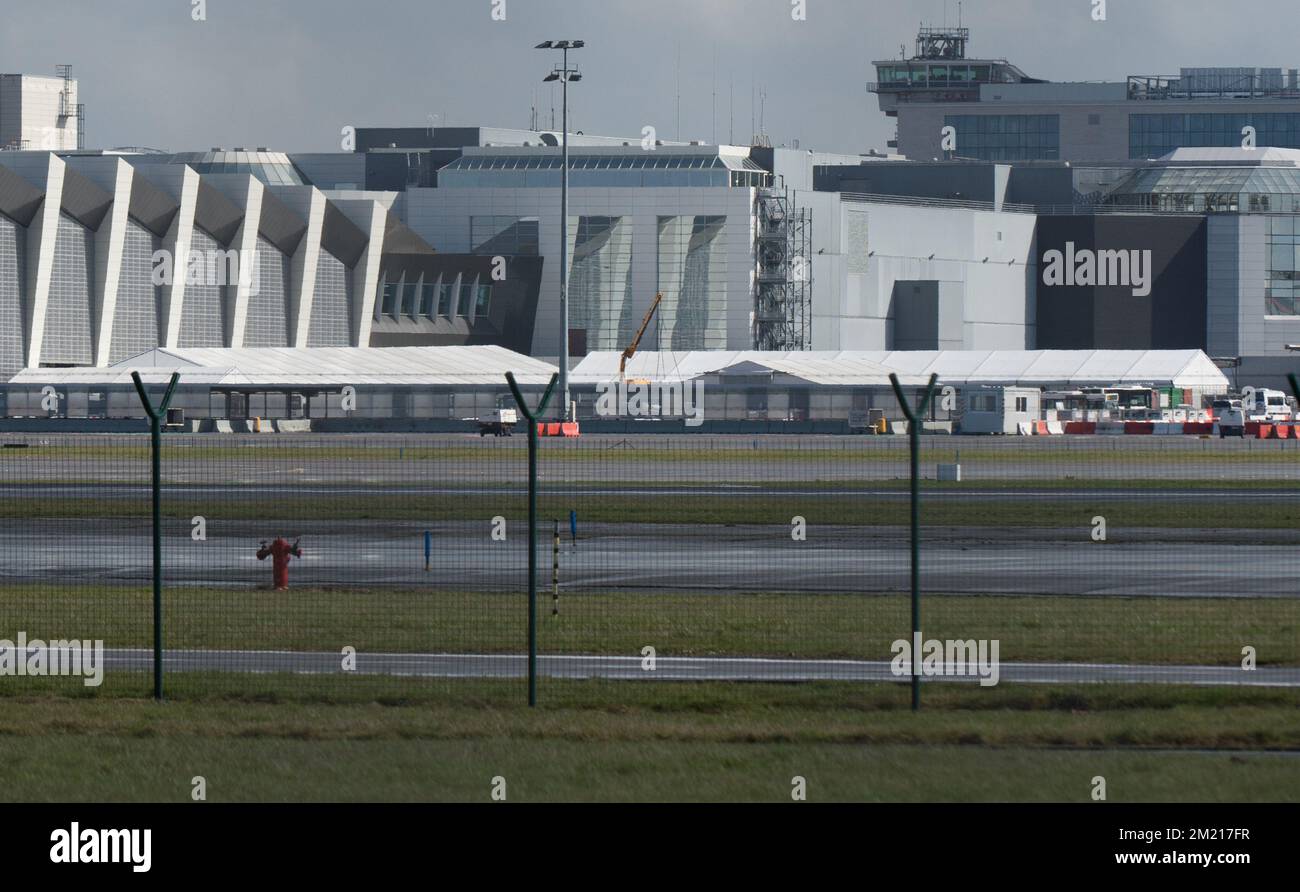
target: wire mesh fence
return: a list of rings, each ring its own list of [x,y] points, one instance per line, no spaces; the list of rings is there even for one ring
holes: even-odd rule
[[[974,698],[1008,686],[1043,685],[1066,691],[1096,684],[1300,685],[1300,443],[1172,437],[923,438],[921,448],[921,636],[911,636],[908,451],[905,437],[669,436],[648,434],[540,440],[537,605],[539,700],[545,704],[617,704],[633,684],[700,686],[761,682],[831,686],[877,685],[904,704],[913,671],[928,685],[962,682]],[[528,658],[527,440],[462,436],[166,436],[162,442],[163,669],[168,695],[396,697],[454,695],[510,704],[525,702]],[[148,437],[9,435],[0,436],[0,690],[150,695],[153,633]]]

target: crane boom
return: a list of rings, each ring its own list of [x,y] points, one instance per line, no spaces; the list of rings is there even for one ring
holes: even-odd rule
[[[622,353],[620,364],[620,379],[624,376],[627,362],[636,354],[640,343],[651,321],[663,298],[661,291],[655,297],[640,326],[629,346]]]

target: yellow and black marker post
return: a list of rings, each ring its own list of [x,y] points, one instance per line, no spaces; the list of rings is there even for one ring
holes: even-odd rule
[[[558,585],[559,577],[560,543],[559,520],[554,520],[553,545],[553,572],[552,576],[553,598],[553,616],[559,615],[559,600],[558,596],[559,592]]]

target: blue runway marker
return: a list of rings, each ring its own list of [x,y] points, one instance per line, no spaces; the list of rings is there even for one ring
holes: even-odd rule
[[[573,546],[576,547],[576,537],[577,525],[576,510],[571,510],[569,517],[570,522],[571,538]]]
[[[432,535],[431,531],[425,531],[424,536],[424,544],[425,564],[424,568],[427,573],[430,569],[432,541]]]

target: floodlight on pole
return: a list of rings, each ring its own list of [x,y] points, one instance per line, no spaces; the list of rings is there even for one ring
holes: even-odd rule
[[[569,279],[568,258],[568,184],[569,178],[567,104],[567,87],[570,81],[576,82],[581,80],[581,74],[575,69],[570,69],[567,62],[567,54],[570,49],[578,49],[585,46],[585,40],[548,40],[536,45],[536,49],[562,51],[562,64],[544,78],[544,82],[560,81],[562,85],[562,152],[560,230],[560,280],[559,313],[560,317],[559,396],[558,417],[562,420],[570,420],[569,355],[568,290]]]

